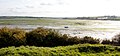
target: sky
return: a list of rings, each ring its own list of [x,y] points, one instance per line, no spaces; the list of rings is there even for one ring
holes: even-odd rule
[[[112,15],[120,16],[120,0],[0,0],[0,16],[32,16],[47,17],[75,17],[90,16],[97,16]]]

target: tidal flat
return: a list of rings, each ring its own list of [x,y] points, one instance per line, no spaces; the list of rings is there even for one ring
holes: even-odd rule
[[[38,27],[41,27],[55,29],[59,31],[59,32],[63,34],[67,34],[71,36],[76,36],[80,37],[89,36],[96,38],[105,39],[105,38],[110,39],[120,32],[120,21],[104,20],[88,20],[72,19],[57,19],[53,18],[55,19],[51,18],[15,18],[11,19],[7,18],[9,19],[0,19],[0,28],[5,27],[14,28],[16,27],[26,29],[24,30],[29,31]]]

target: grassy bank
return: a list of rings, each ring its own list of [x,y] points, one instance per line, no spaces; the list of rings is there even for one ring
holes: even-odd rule
[[[105,45],[97,44],[92,45],[94,44],[90,45],[92,44],[79,44],[77,45],[65,46],[51,47],[42,47],[28,46],[13,47],[3,48],[1,48],[0,51],[0,55],[3,56],[16,56],[14,55],[19,56],[119,56],[120,54],[120,47],[116,46]]]

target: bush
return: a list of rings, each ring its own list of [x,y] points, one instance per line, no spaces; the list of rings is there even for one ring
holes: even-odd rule
[[[39,28],[34,30],[33,30],[30,32],[26,33],[26,38],[27,36],[26,41],[28,45],[31,45],[40,46],[44,44],[43,42],[43,38],[47,37],[45,36],[48,35],[49,31],[48,33],[47,29]]]
[[[86,37],[80,38],[80,43],[82,44],[86,43],[95,44],[99,44],[100,42],[100,40],[98,39],[96,39],[92,37],[84,36]]]
[[[79,39],[76,35],[75,37],[72,37],[68,38],[68,39],[67,43],[68,41],[68,45],[79,44],[80,42],[80,37]]]
[[[110,40],[106,39],[102,41],[101,44],[112,44],[112,42]]]
[[[27,33],[26,36],[27,37],[26,40],[28,45],[42,46],[53,46],[64,45],[64,43],[66,39],[67,38],[62,37],[62,34],[61,34],[57,31],[50,29],[40,28],[38,28],[32,31]]]
[[[99,39],[95,39],[91,37],[86,36],[83,38],[79,38],[75,36],[76,37],[72,37],[66,34],[63,35],[58,32],[58,31],[52,29],[40,28],[42,27],[33,30],[29,32],[25,32],[24,30],[18,28],[10,29],[6,27],[2,28],[0,30],[0,47],[15,46],[27,45],[34,46],[45,46],[49,47],[58,46],[63,46],[77,44],[81,43],[82,44],[87,43],[94,44],[98,44],[100,42]]]
[[[0,30],[0,47],[14,46],[18,46],[26,44],[25,43],[25,31],[21,29],[18,28],[10,29],[6,27],[2,28]]]
[[[116,35],[115,35],[113,39],[112,40],[112,44],[115,45],[120,45],[120,33]]]

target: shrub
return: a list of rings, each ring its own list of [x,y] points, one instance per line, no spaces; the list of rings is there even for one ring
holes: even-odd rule
[[[15,46],[27,45],[34,46],[48,46],[46,47],[61,46],[70,45],[82,43],[81,44],[87,43],[94,44],[98,44],[100,42],[99,39],[95,39],[91,37],[86,36],[83,38],[79,38],[75,36],[76,37],[72,37],[66,34],[63,35],[61,34],[57,31],[53,29],[49,29],[43,28],[41,27],[28,32],[26,32],[23,30],[18,28],[10,29],[6,27],[2,28],[0,30],[0,47]]]
[[[61,45],[61,46],[68,45],[67,41],[70,36],[69,36],[66,34],[62,35],[58,40],[58,44],[57,42],[58,46]]]
[[[10,29],[6,27],[2,28],[0,30],[0,47],[14,46],[18,46],[26,44],[25,43],[25,31],[21,29],[18,28]]]
[[[68,38],[68,41],[67,41],[69,45],[78,44],[80,43],[80,37],[79,39],[76,35],[75,37]]]
[[[58,32],[58,31],[50,29],[40,28],[38,28],[32,31],[27,33],[26,36],[27,37],[26,40],[28,45],[42,46],[54,46],[63,45],[65,40],[67,39],[61,36],[63,35]]]
[[[106,39],[102,41],[101,44],[112,44],[112,42],[110,40]]]
[[[84,44],[85,43],[95,44],[99,44],[100,42],[100,40],[98,39],[96,39],[92,37],[84,36],[86,37],[80,38],[80,43]]]
[[[120,33],[116,35],[115,35],[113,39],[112,40],[112,44],[115,45],[120,45]]]
[[[61,45],[66,45],[66,40],[68,37],[64,35],[66,34],[63,35],[58,32],[58,31],[51,29],[47,29],[49,32],[47,36],[45,37],[44,41],[44,45],[42,46],[61,46],[59,45],[63,46]]]
[[[31,31],[27,33],[26,34],[26,41],[28,45],[35,46],[47,46],[51,47],[56,46],[61,46],[70,45],[82,43],[83,45],[83,43],[98,44],[100,42],[99,39],[95,39],[91,37],[86,36],[83,38],[79,38],[75,36],[76,37],[72,37],[66,34],[63,35],[61,34],[57,31],[52,29],[38,28],[36,29]]]
[[[43,42],[43,38],[47,37],[45,36],[49,34],[48,33],[47,29],[39,28],[34,30],[33,30],[30,32],[26,33],[26,38],[27,36],[26,40],[28,45],[32,45],[39,46],[45,44]]]

